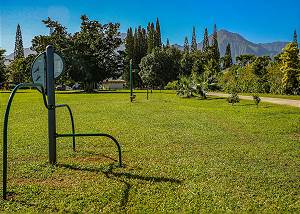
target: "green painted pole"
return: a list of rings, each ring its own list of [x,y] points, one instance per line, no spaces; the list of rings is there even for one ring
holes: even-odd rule
[[[132,103],[133,99],[133,85],[132,70],[132,60],[130,60],[130,100]]]
[[[55,89],[54,74],[54,50],[52,46],[49,44],[46,48],[46,52],[47,72],[47,85],[48,105],[48,134],[49,148],[48,146],[49,152],[49,160],[50,164],[56,164],[56,128],[55,107]]]

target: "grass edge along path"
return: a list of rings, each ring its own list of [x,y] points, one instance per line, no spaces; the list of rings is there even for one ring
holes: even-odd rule
[[[291,106],[298,107],[300,108],[300,100],[295,100],[282,98],[266,97],[260,97],[262,102],[267,102],[280,105],[287,105]],[[223,97],[227,97],[230,95],[228,94],[212,92],[209,92],[208,95],[213,96]],[[248,100],[253,100],[253,97],[251,96],[239,95],[240,100],[241,99]]]

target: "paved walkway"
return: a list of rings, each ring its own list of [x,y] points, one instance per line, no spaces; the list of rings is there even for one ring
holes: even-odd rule
[[[300,100],[296,100],[286,99],[278,98],[264,97],[260,97],[262,102],[267,102],[282,105],[288,105],[300,108]],[[209,92],[208,95],[215,96],[224,97],[228,97],[229,95],[230,94],[217,93],[213,92]],[[239,98],[242,99],[249,100],[253,100],[253,97],[251,96],[247,96],[239,95]]]

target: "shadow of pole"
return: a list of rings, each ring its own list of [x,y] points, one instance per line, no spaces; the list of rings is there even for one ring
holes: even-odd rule
[[[154,176],[146,176],[125,172],[114,172],[112,171],[119,166],[115,164],[111,164],[107,166],[100,167],[82,167],[73,165],[65,164],[57,164],[58,167],[69,168],[67,169],[75,170],[93,172],[97,173],[101,172],[102,173],[109,179],[113,179],[122,183],[126,186],[125,187],[122,194],[122,198],[120,202],[120,206],[123,210],[126,209],[126,208],[129,198],[130,191],[133,186],[134,185],[124,179],[129,179],[129,180],[133,179],[138,180],[150,182],[154,182],[159,183],[164,182],[168,182],[173,183],[180,184],[183,182],[180,180],[175,178],[171,178]]]

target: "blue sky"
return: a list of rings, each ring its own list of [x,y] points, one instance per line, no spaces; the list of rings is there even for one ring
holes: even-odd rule
[[[202,40],[204,28],[208,27],[210,34],[213,28],[213,23],[217,24],[218,29],[226,29],[230,31],[239,33],[247,39],[254,42],[291,41],[294,29],[296,29],[300,37],[300,0],[287,0],[283,1],[275,0],[218,0],[212,1],[190,0],[111,0],[61,0],[57,1],[53,0],[0,0],[0,47],[6,49],[8,54],[13,52],[16,27],[18,23],[21,25],[24,47],[30,47],[33,36],[43,34],[48,34],[48,30],[44,26],[41,21],[49,16],[59,21],[68,28],[71,33],[79,30],[80,21],[79,18],[81,14],[86,14],[92,19],[96,19],[103,23],[110,22],[119,22],[121,25],[121,32],[125,32],[129,26],[135,27],[139,25],[146,26],[149,21],[155,21],[156,17],[160,19],[163,41],[169,38],[170,42],[182,44],[185,36],[191,37],[192,26],[196,27],[198,41]]]

